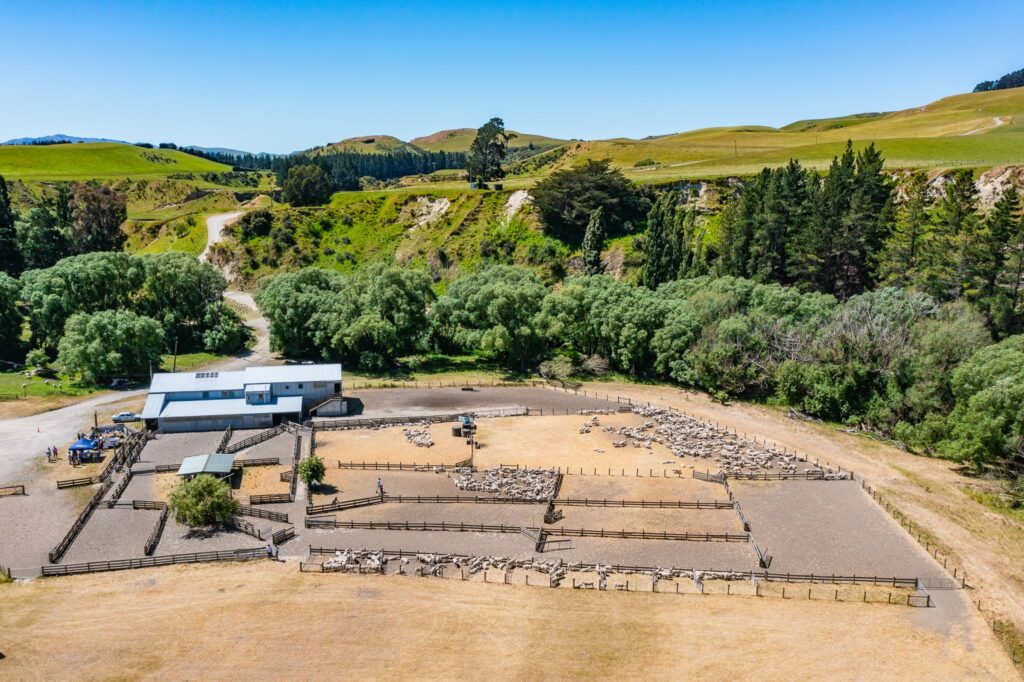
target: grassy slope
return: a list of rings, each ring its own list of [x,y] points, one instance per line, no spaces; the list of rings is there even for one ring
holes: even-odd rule
[[[394,152],[395,151],[409,151],[414,152],[421,151],[414,146],[390,135],[370,135],[350,138],[323,146],[312,151],[312,155],[320,155],[330,153],[344,152],[365,154]]]
[[[485,239],[511,244],[511,250],[496,257],[504,261],[529,262],[527,251],[545,241],[530,210],[522,211],[514,221],[505,221],[504,212],[511,191],[431,190],[416,191],[341,192],[335,195],[330,205],[322,209],[274,209],[278,221],[288,212],[296,244],[275,261],[264,258],[271,249],[271,238],[261,237],[242,243],[232,239],[231,243],[243,277],[252,282],[265,275],[307,264],[348,271],[379,261],[397,261],[431,269],[442,283],[449,275],[442,264],[444,259],[458,263],[460,270],[471,269],[482,261],[481,244]],[[417,225],[416,219],[423,211],[423,203],[449,200],[450,206],[437,220],[429,224]]]
[[[889,167],[987,167],[1024,161],[1024,88],[951,96],[918,108],[876,115],[857,115],[797,122],[781,129],[758,126],[742,126],[705,129],[641,140],[619,139],[577,143],[552,168],[562,167],[589,158],[609,158],[635,179],[648,181],[750,174],[767,165],[778,165],[796,157],[809,167],[824,168],[850,138],[860,147],[873,141],[883,150]],[[652,158],[659,165],[635,168],[635,162]],[[1001,118],[1000,126],[993,126],[996,118]],[[976,129],[978,133],[963,135]]]
[[[116,143],[86,143],[38,146],[0,146],[0,174],[9,179],[34,180],[82,180],[87,179],[163,175],[192,172],[214,172],[229,171],[230,167],[175,150],[151,149]]]
[[[433,134],[412,139],[410,143],[428,151],[467,151],[476,135],[476,129],[468,128],[455,129],[439,131]],[[525,146],[531,143],[540,146],[561,146],[569,141],[539,135],[509,131],[517,136],[510,141],[510,146],[515,147]]]

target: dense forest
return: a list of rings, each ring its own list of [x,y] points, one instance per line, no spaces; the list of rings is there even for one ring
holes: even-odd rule
[[[383,181],[411,175],[427,174],[440,170],[466,168],[466,154],[462,152],[444,152],[395,150],[384,153],[364,153],[332,151],[321,149],[285,155],[255,154],[233,154],[192,149],[183,149],[190,153],[215,161],[231,165],[236,170],[270,170],[277,176],[279,186],[283,186],[291,168],[298,165],[313,164],[320,167],[330,182],[333,191],[354,190],[360,188],[359,179],[367,177]]]

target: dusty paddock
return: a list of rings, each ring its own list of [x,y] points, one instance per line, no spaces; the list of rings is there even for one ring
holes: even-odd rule
[[[647,420],[630,413],[599,415],[600,425],[581,435],[578,430],[591,417],[578,415],[483,418],[478,420],[477,440],[480,446],[472,455],[477,468],[493,468],[500,464],[550,468],[559,467],[564,471],[621,475],[625,473],[691,477],[693,469],[715,471],[719,467],[711,459],[675,457],[664,445],[654,444],[651,449],[630,447],[615,448],[612,443],[625,438],[617,433],[602,431],[604,427],[640,426]],[[318,431],[316,435],[317,453],[330,467],[338,462],[356,462],[453,464],[468,458],[471,452],[464,439],[451,436],[452,422],[420,426],[336,431]],[[403,433],[405,427],[428,431],[435,444],[431,447],[420,447],[408,442]]]
[[[260,561],[237,565],[184,566],[134,572],[104,574],[0,586],[0,671],[8,679],[61,679],[72,670],[77,679],[219,679],[324,678],[355,674],[372,679],[565,679],[569,678],[674,679],[701,677],[753,679],[765,676],[823,679],[1017,679],[1007,660],[988,637],[947,636],[915,625],[915,609],[868,604],[726,596],[673,595],[580,591],[405,577],[299,574],[293,566]],[[71,633],[104,632],[102,643],[89,636],[67,636]],[[302,655],[296,656],[296,638],[302,638]]]

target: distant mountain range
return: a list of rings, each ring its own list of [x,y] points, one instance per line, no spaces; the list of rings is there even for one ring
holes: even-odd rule
[[[25,145],[55,143],[88,143],[101,142],[131,144],[123,140],[118,140],[103,138],[84,137],[70,136],[62,134],[54,134],[45,136],[16,138],[0,143],[4,145]]]

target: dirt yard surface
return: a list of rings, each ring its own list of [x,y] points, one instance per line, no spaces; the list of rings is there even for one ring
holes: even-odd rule
[[[381,429],[360,429],[329,431],[316,431],[316,453],[331,468],[339,461],[344,462],[414,463],[451,465],[469,458],[472,452],[464,439],[451,437],[451,424],[418,425],[411,427],[392,427]],[[431,436],[435,444],[430,447],[420,447],[409,443],[402,431],[407,428],[426,430]],[[494,420],[481,420],[481,424],[487,424]]]
[[[564,515],[563,519],[550,526],[556,528],[577,528],[594,529],[686,533],[722,533],[745,534],[738,516],[733,509],[707,510],[659,508],[629,508],[558,506]]]
[[[143,557],[145,544],[156,524],[159,516],[159,512],[119,508],[108,509],[101,504],[93,513],[89,521],[69,549],[61,563],[69,564],[107,560],[114,558],[122,559]]]
[[[473,524],[539,527],[542,524],[545,504],[483,504],[461,503],[452,504],[386,503],[384,504],[358,508],[335,513],[337,520],[363,522],[367,521],[420,523],[421,522],[442,522],[452,524]]]
[[[689,472],[682,476],[676,477],[618,476],[568,475],[563,478],[559,498],[567,498],[668,501],[728,501],[728,495],[721,484],[707,482],[692,478]]]
[[[282,493],[287,494],[290,490],[290,483],[280,481],[281,472],[291,471],[291,466],[260,466],[242,467],[242,477],[239,487],[234,490],[234,495],[246,504],[250,495]]]
[[[402,496],[452,496],[459,495],[489,497],[496,496],[490,493],[462,491],[453,484],[454,473],[448,472],[437,473],[429,472],[346,469],[332,468],[328,466],[324,484],[314,489],[314,505],[329,502],[335,497],[344,500],[372,497],[377,494],[376,483],[379,478],[387,495]]]
[[[457,388],[352,389],[346,393],[350,407],[350,416],[366,418],[412,415],[427,415],[519,406],[563,413],[594,409],[616,409],[613,395],[611,401],[542,388],[524,387],[482,387],[467,391]]]
[[[511,587],[438,579],[298,573],[294,567],[261,561],[237,565],[186,566],[96,575],[0,586],[1,675],[14,679],[61,679],[73,670],[78,679],[294,678],[299,664],[303,679],[358,675],[374,679],[680,679],[698,677],[746,679],[765,677],[831,679],[1018,679],[990,638],[959,632],[949,637],[914,626],[914,609],[857,603],[837,603],[769,598],[601,592],[539,587]],[[295,657],[295,634],[306,632],[316,623],[317,636],[303,637],[301,662]],[[101,646],[91,637],[67,637],[68,632],[103,632]],[[722,642],[743,641],[742,653]],[[451,646],[452,633],[458,633],[460,646]]]
[[[736,481],[730,484],[750,524],[757,544],[773,557],[772,572],[803,572],[823,574],[934,578],[948,577],[945,571],[887,514],[854,481],[788,481],[758,482]]]

